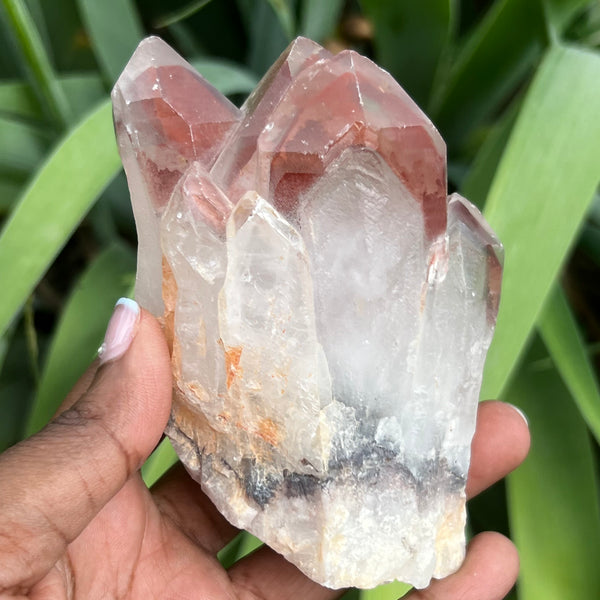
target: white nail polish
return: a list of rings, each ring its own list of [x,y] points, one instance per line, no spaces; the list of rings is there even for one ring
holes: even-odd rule
[[[510,407],[514,409],[520,416],[528,427],[529,427],[529,422],[527,417],[523,411],[518,407],[510,403],[507,403]]]
[[[140,309],[138,304],[134,300],[127,298],[120,298],[116,304],[115,308],[108,325],[103,343],[97,352],[100,359],[100,364],[120,358],[128,349],[135,335],[140,316]]]

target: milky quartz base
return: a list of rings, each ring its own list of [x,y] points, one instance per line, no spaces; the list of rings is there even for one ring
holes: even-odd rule
[[[239,111],[158,38],[149,38],[140,45],[113,91],[117,136],[130,187],[139,237],[137,299],[162,319],[172,352],[175,391],[168,433],[186,468],[229,521],[252,532],[318,582],[333,588],[352,586],[368,588],[396,579],[421,587],[458,569],[464,557],[465,485],[483,365],[495,323],[500,289],[502,247],[477,210],[457,194],[446,198],[445,145],[431,123],[391,77],[368,60],[348,50],[335,56],[302,37],[293,42]]]

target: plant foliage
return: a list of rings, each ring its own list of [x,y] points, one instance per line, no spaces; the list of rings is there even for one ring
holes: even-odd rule
[[[595,0],[433,0],[426,2],[379,0],[102,0],[0,0],[0,439],[0,451],[43,426],[94,355],[114,301],[131,290],[135,267],[135,229],[112,130],[109,91],[141,37],[159,34],[180,51],[221,91],[240,103],[294,35],[307,35],[335,51],[348,46],[370,55],[391,72],[429,114],[448,142],[450,189],[460,191],[480,206],[506,247],[506,268],[497,331],[487,365],[482,394],[504,398],[522,407],[530,417],[534,443],[528,461],[506,483],[479,498],[472,530],[496,526],[515,539],[522,558],[521,579],[512,597],[522,600],[599,597],[600,577],[596,562],[600,549],[597,449],[600,438],[600,393],[596,374],[600,320],[593,308],[600,292],[600,197],[596,193],[600,177],[600,5]],[[143,466],[144,481],[152,485],[177,458],[166,440]],[[229,565],[261,543],[244,533],[219,554],[223,564]],[[390,600],[406,592],[406,586],[393,584],[369,591],[349,591],[347,598]]]

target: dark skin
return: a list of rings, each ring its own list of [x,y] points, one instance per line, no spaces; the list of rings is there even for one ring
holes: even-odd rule
[[[224,519],[179,465],[169,472],[150,492],[143,483],[138,470],[159,440],[168,417],[171,393],[171,374],[167,347],[158,322],[144,311],[134,339],[124,356],[98,368],[97,361],[84,375],[64,403],[57,417],[40,433],[0,455],[0,599],[27,598],[38,600],[93,599],[252,600],[326,600],[340,597],[344,591],[327,590],[312,581],[266,546],[224,571],[215,555],[237,534],[237,530]],[[458,572],[409,595],[410,600],[501,600],[511,588],[518,573],[518,557],[512,542],[497,533],[486,533],[475,536],[468,549],[466,560]],[[518,466],[529,448],[529,429],[514,408],[497,401],[480,404],[467,489],[470,498]]]

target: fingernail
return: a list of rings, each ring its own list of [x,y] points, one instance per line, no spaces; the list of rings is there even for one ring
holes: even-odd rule
[[[527,417],[523,411],[519,408],[513,404],[507,403],[508,405],[518,413],[528,427],[529,427],[529,422]]]
[[[135,335],[140,315],[140,309],[138,304],[134,300],[127,298],[121,298],[117,302],[107,328],[104,340],[98,351],[101,365],[109,361],[120,358],[128,349]]]

